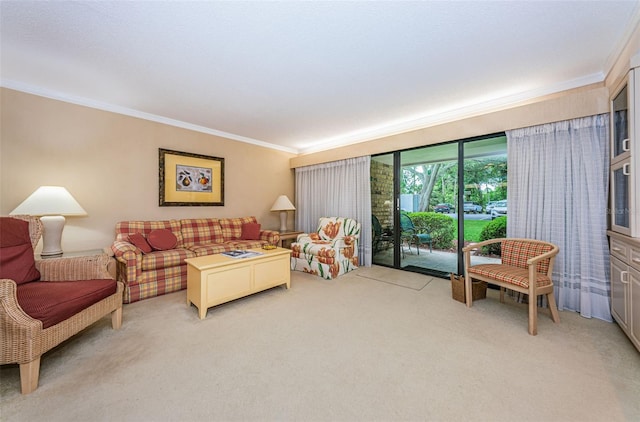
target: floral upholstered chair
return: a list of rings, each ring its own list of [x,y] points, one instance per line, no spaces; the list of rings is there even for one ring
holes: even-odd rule
[[[358,244],[361,230],[360,223],[351,218],[333,217],[321,217],[316,232],[299,234],[296,242],[292,243],[291,269],[317,275],[325,279],[330,280],[357,268],[358,264]]]

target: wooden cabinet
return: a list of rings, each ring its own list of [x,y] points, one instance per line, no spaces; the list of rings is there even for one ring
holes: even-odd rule
[[[640,272],[633,267],[629,269],[629,287],[630,289],[629,294],[630,314],[629,319],[630,325],[628,334],[638,350],[640,351]]]
[[[640,186],[640,153],[639,149],[640,129],[640,68],[633,68],[615,92],[611,100],[611,146],[610,151],[611,161],[610,173],[611,195],[610,199],[611,207],[611,230],[620,233],[633,237],[640,237],[640,195],[636,194]]]
[[[610,261],[611,271],[611,313],[614,318],[622,328],[626,331],[628,330],[628,321],[629,285],[625,281],[626,276],[625,272],[629,270],[627,264],[612,256]]]
[[[640,195],[638,191],[640,187],[640,66],[631,69],[620,85],[613,93],[611,100],[611,120],[610,205],[611,209],[610,222],[611,229],[608,233],[610,237],[611,295],[611,312],[614,319],[629,337],[634,345],[640,350]]]
[[[611,312],[613,317],[640,352],[640,238],[630,238],[610,231],[610,245],[611,257],[610,261],[611,273]]]

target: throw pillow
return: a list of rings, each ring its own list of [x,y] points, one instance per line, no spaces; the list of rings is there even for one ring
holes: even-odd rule
[[[260,235],[261,225],[258,223],[243,223],[242,226],[241,240],[260,240]]]
[[[35,265],[34,254],[29,234],[29,223],[25,221],[8,217],[1,217],[0,222],[0,278],[5,279],[5,278],[14,280],[18,285],[40,279],[40,274]]]
[[[148,242],[145,238],[141,233],[133,233],[128,236],[128,239],[130,243],[131,243],[141,250],[143,254],[149,253],[152,252],[152,248],[149,244]]]
[[[155,229],[150,232],[147,237],[147,241],[154,250],[169,250],[174,248],[177,244],[177,237],[168,229]]]

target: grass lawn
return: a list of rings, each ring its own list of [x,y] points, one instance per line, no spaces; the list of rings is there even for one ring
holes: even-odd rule
[[[482,230],[492,220],[464,220],[464,225],[465,241],[478,242],[480,241],[480,234]],[[454,239],[457,239],[458,235],[457,224],[457,220],[455,223],[455,228]]]

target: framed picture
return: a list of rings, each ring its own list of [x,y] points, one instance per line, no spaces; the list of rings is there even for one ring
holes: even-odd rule
[[[159,206],[224,206],[224,158],[215,157],[159,148]]]

